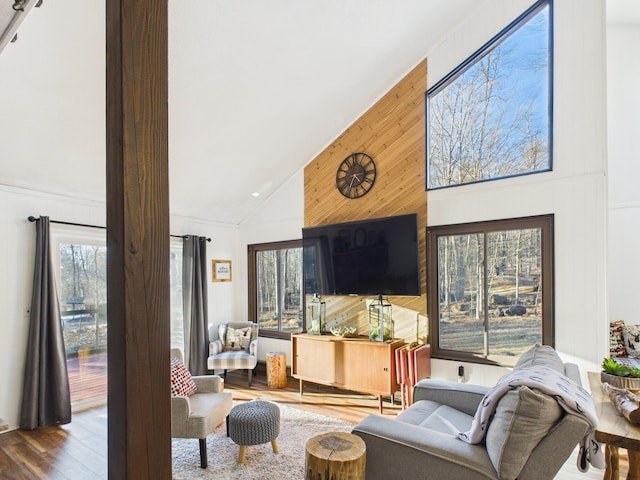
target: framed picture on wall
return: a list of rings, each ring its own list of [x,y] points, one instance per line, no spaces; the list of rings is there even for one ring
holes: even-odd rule
[[[212,260],[212,282],[230,282],[232,279],[232,262],[229,260]]]

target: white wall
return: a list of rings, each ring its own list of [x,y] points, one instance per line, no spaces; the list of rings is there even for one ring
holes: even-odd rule
[[[35,225],[27,220],[28,216],[49,216],[51,220],[55,220],[102,226],[106,224],[106,208],[104,203],[41,193],[4,186],[0,186],[0,244],[4,253],[0,257],[0,338],[0,417],[7,421],[10,429],[17,428],[22,390],[26,345],[29,323],[26,308],[30,306],[34,255]],[[246,256],[246,250],[239,247],[238,227],[211,223],[202,220],[170,216],[170,232],[176,235],[191,234],[212,237],[207,249],[208,276],[211,280],[211,259],[231,259],[234,266]],[[233,281],[228,283],[209,283],[209,322],[214,324],[242,317],[242,292],[246,291],[246,275],[240,275],[240,279],[236,284],[234,271]]]
[[[171,216],[170,221],[170,232],[175,235],[191,235],[206,236],[213,240],[207,244],[208,310],[209,325],[215,325],[232,321],[240,321],[244,319],[241,309],[242,290],[244,287],[242,270],[240,265],[243,253],[238,240],[239,230],[236,226],[221,224],[216,224],[203,220],[185,217]],[[232,260],[232,282],[212,282],[212,259],[223,260]]]
[[[608,290],[610,321],[623,319],[627,323],[640,324],[640,309],[637,302],[640,266],[640,250],[638,246],[640,235],[640,190],[638,186],[640,175],[640,163],[638,155],[638,140],[640,136],[640,88],[640,57],[637,53],[637,47],[640,43],[640,25],[620,24],[608,26],[607,33],[608,156],[609,169],[608,184],[609,206],[608,229]]]
[[[566,0],[554,3],[554,113],[553,172],[428,192],[428,217],[430,226],[553,213],[555,217],[555,344],[562,357],[580,362],[583,371],[595,369],[605,352],[608,337],[605,325],[608,317],[605,302],[606,272],[606,144],[604,3],[593,0]],[[528,0],[498,2],[484,1],[475,12],[428,55],[428,81],[431,86],[534,2]],[[468,364],[466,368],[466,379],[471,382],[492,384],[505,369]],[[435,377],[456,378],[458,362],[435,361],[432,370]]]
[[[0,223],[2,227],[0,238],[3,253],[0,257],[0,344],[0,414],[8,423],[10,429],[17,427],[22,390],[27,335],[29,327],[29,318],[26,313],[26,309],[31,303],[31,293],[34,263],[35,225],[26,219],[31,215],[37,217],[41,215],[48,216],[52,219],[97,225],[105,225],[105,209],[103,204],[77,200],[51,195],[5,187],[0,187]]]
[[[243,256],[239,261],[243,274],[243,283],[236,286],[242,288],[242,315],[248,319],[247,245],[270,242],[301,239],[304,222],[304,173],[302,168],[273,194],[263,206],[240,224],[240,238],[239,242],[243,251]],[[290,353],[290,342],[286,340],[274,339],[261,337],[259,341],[259,349],[258,354],[259,360],[264,361],[267,352],[280,351],[285,353],[287,365],[291,366]]]

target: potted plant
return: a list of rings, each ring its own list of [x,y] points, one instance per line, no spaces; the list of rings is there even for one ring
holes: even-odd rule
[[[618,388],[622,388],[634,391],[640,391],[640,369],[617,362],[613,357],[604,358],[602,363],[601,382],[603,383],[607,383]]]

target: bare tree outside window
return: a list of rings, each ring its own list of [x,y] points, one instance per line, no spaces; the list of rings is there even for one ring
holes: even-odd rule
[[[65,343],[68,356],[76,356],[80,350],[92,353],[106,351],[107,332],[106,301],[106,246],[102,245],[60,244],[60,253],[61,284],[60,298],[61,312],[64,328]]]
[[[432,346],[435,357],[497,361],[506,364],[536,343],[553,344],[552,296],[553,216],[535,217],[458,225],[431,227],[427,229],[429,302],[428,306]]]
[[[550,5],[546,0],[538,3],[427,92],[427,189],[433,189],[551,170],[551,70]]]
[[[260,325],[260,335],[286,338],[291,333],[296,333],[302,331],[303,312],[302,299],[302,240],[295,241],[253,245],[249,246],[249,267],[251,288],[249,302],[251,311],[255,313],[255,319]]]

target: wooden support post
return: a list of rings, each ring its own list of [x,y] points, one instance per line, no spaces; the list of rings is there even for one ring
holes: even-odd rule
[[[168,67],[167,48],[168,0],[106,0],[106,77],[107,269],[109,329],[108,334],[108,479],[113,480],[171,480],[171,418],[169,384],[170,349],[169,260],[168,131]]]
[[[364,441],[358,436],[344,432],[331,432],[310,438],[306,443],[305,466],[305,480],[365,480],[366,448]]]

